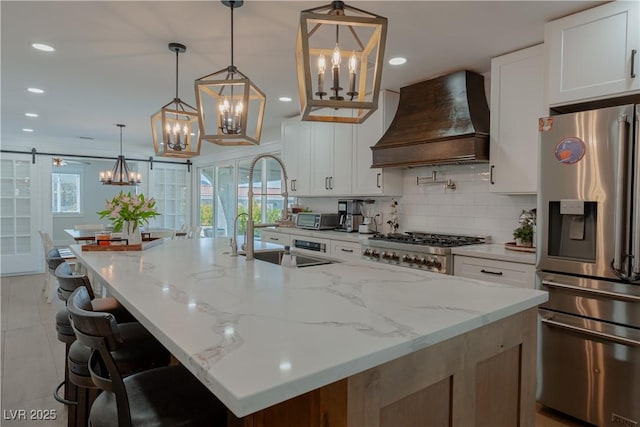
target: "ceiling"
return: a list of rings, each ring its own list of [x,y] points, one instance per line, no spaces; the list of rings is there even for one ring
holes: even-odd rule
[[[166,47],[171,41],[187,45],[187,52],[180,55],[179,95],[183,101],[195,106],[194,80],[230,64],[230,11],[218,1],[4,1],[0,3],[1,23],[1,145],[30,147],[53,142],[64,153],[86,153],[98,147],[113,147],[115,155],[119,149],[119,130],[114,124],[124,122],[124,150],[153,153],[150,116],[175,97],[175,55]],[[489,71],[492,57],[543,42],[544,22],[595,6],[601,1],[447,1],[352,1],[347,4],[387,17],[389,24],[385,57],[404,56],[409,60],[404,66],[385,65],[381,87],[394,90],[445,73],[464,68],[484,73]],[[278,138],[280,121],[299,112],[294,46],[300,11],[330,3],[326,1],[248,1],[234,13],[235,37],[234,62],[267,96],[263,142]],[[56,52],[46,53],[31,48],[34,41],[55,46]],[[228,149],[203,142],[202,154]],[[41,96],[26,92],[27,87],[39,87],[46,91]],[[286,103],[278,101],[279,96],[290,96],[294,102]],[[38,118],[24,117],[27,112],[38,113]],[[31,128],[35,132],[25,133],[22,128]]]

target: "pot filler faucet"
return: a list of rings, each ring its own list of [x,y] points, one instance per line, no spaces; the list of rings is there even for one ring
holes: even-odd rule
[[[278,158],[270,154],[262,154],[255,157],[250,164],[249,172],[248,203],[248,209],[246,233],[247,238],[245,239],[246,251],[246,261],[254,260],[254,228],[279,227],[289,227],[293,226],[293,222],[288,219],[288,195],[287,186],[288,176],[283,162]],[[284,200],[282,215],[281,219],[275,223],[267,224],[254,224],[253,217],[253,176],[256,163],[263,158],[271,158],[278,162],[281,167],[284,180],[284,190],[281,194]],[[235,246],[235,251],[237,251],[237,234],[234,227],[234,235],[232,243],[232,250]]]

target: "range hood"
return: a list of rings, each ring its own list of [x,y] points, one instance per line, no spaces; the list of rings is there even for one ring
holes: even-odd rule
[[[483,76],[468,70],[464,70],[401,88],[398,108],[395,116],[387,131],[372,149],[374,168],[389,167],[404,167],[447,164],[486,163],[489,159],[489,110],[486,99]]]

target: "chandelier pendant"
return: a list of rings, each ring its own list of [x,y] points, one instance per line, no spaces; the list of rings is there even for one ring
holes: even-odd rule
[[[196,105],[198,113],[201,139],[220,145],[228,146],[245,145],[258,145],[261,137],[266,99],[265,94],[244,74],[234,64],[234,26],[233,11],[243,5],[243,1],[223,0],[222,4],[231,9],[231,65],[213,73],[195,80]]]
[[[151,116],[151,125],[155,154],[162,157],[190,158],[200,154],[201,142],[199,136],[198,113],[196,109],[178,97],[178,81],[179,71],[178,64],[179,54],[186,52],[186,46],[182,44],[173,42],[168,45],[169,50],[175,53],[176,59],[176,67],[175,96],[173,100],[166,104],[157,112]]]
[[[348,6],[342,1],[334,1],[330,4],[301,12],[296,47],[297,72],[302,120],[311,121],[353,123],[362,123],[377,109],[380,89],[387,29],[387,19],[369,12]]]
[[[120,129],[120,153],[113,168],[111,170],[101,171],[99,174],[99,180],[104,185],[127,186],[134,186],[141,183],[141,175],[139,172],[135,172],[130,169],[122,152],[122,136],[123,128],[127,125],[121,124],[116,124]]]

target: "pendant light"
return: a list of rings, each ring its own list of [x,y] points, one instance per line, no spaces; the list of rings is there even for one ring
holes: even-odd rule
[[[297,70],[302,120],[328,122],[361,123],[365,120],[377,109],[381,80],[387,29],[387,19],[369,12],[348,6],[342,1],[334,1],[330,4],[301,12],[296,47]]]
[[[234,65],[234,25],[233,14],[235,9],[243,6],[243,1],[231,1],[223,0],[222,4],[230,8],[231,22],[231,65],[216,72],[202,77],[195,81],[196,103],[200,128],[200,138],[216,144],[228,146],[243,145],[259,145],[261,135],[266,98],[265,94],[244,74]]]
[[[173,42],[168,45],[169,50],[175,53],[176,63],[175,98],[164,106],[156,113],[151,118],[152,131],[155,154],[164,157],[190,158],[199,155],[201,142],[198,136],[199,129],[198,122],[198,114],[195,108],[181,100],[178,95],[179,54],[186,52],[186,46],[182,44]]]
[[[129,186],[141,184],[141,174],[138,172],[134,172],[130,170],[122,153],[122,129],[127,125],[121,124],[116,124],[120,129],[120,153],[112,170],[100,171],[99,176],[100,182],[104,185]]]

